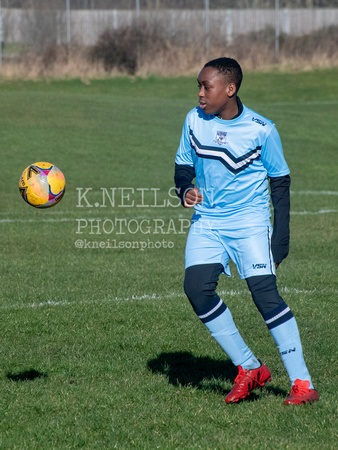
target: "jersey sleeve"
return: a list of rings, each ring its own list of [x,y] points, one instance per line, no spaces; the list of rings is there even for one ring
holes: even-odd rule
[[[273,125],[269,134],[262,148],[261,156],[263,164],[267,171],[268,177],[279,177],[288,175],[290,172],[287,164],[284,157],[282,145],[281,140],[275,125]]]
[[[181,137],[179,147],[176,154],[175,163],[179,165],[188,165],[192,167],[193,167],[192,150],[190,143],[189,119],[189,116],[187,116],[184,123]]]
[[[281,177],[270,177],[270,182],[271,198],[274,210],[274,221],[272,238],[271,243],[271,248],[275,263],[280,264],[287,256],[289,251],[290,231],[290,186],[291,180],[289,175]]]

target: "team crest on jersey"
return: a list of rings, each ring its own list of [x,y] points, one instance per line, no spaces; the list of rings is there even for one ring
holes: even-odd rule
[[[219,145],[223,145],[227,144],[227,132],[221,131],[217,131],[216,139],[213,141]]]

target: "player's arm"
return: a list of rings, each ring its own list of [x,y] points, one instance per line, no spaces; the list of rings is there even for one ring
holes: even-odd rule
[[[274,261],[277,267],[287,256],[289,251],[290,231],[289,225],[290,219],[290,172],[284,157],[281,140],[275,126],[273,125],[262,148],[262,160],[267,171],[270,182],[271,199],[274,212],[274,219],[272,239],[271,244]]]
[[[291,180],[289,175],[278,177],[269,177],[270,185],[271,197],[274,213],[274,219],[272,239],[271,242],[272,252],[276,267],[286,258],[289,252],[290,230],[289,224],[290,222],[290,186]]]
[[[190,137],[189,114],[188,114],[183,127],[180,143],[175,160],[175,172],[174,181],[175,179],[176,192],[181,201],[181,204],[185,207],[191,207],[203,201],[203,197],[199,192],[198,188],[194,186],[193,181],[196,175],[195,172],[192,155],[192,150],[190,142]]]
[[[188,165],[180,164],[175,163],[175,172],[174,181],[175,179],[176,192],[181,201],[181,204],[186,207],[191,207],[198,203],[202,202],[203,198],[202,196],[192,182],[195,177],[195,172],[194,167]]]

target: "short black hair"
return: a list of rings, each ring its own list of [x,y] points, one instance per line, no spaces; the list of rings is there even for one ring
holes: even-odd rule
[[[228,80],[236,85],[236,93],[238,92],[242,82],[243,76],[242,70],[239,64],[235,59],[227,57],[221,57],[210,61],[205,64],[204,67],[211,67],[217,69],[219,73],[227,77]]]

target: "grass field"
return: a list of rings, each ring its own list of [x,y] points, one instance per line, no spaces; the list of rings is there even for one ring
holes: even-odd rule
[[[301,407],[286,407],[282,404],[290,389],[288,378],[275,345],[234,266],[232,279],[222,278],[218,287],[247,343],[272,371],[272,382],[239,404],[226,405],[224,400],[237,372],[194,314],[183,292],[184,248],[191,211],[178,207],[171,190],[173,183],[173,163],[186,112],[197,104],[196,80],[188,78],[166,79],[118,79],[94,81],[87,85],[78,81],[0,82],[0,147],[2,174],[0,181],[1,279],[0,448],[44,448],[233,449],[267,448],[312,449],[337,447],[337,329],[338,191],[337,187],[338,97],[338,69],[295,74],[246,74],[241,91],[242,102],[276,122],[292,174],[291,252],[278,270],[278,282],[281,293],[297,318],[308,366],[321,402]],[[21,200],[17,184],[23,168],[36,161],[51,161],[64,171],[68,191],[59,205],[45,211],[32,208]]]

